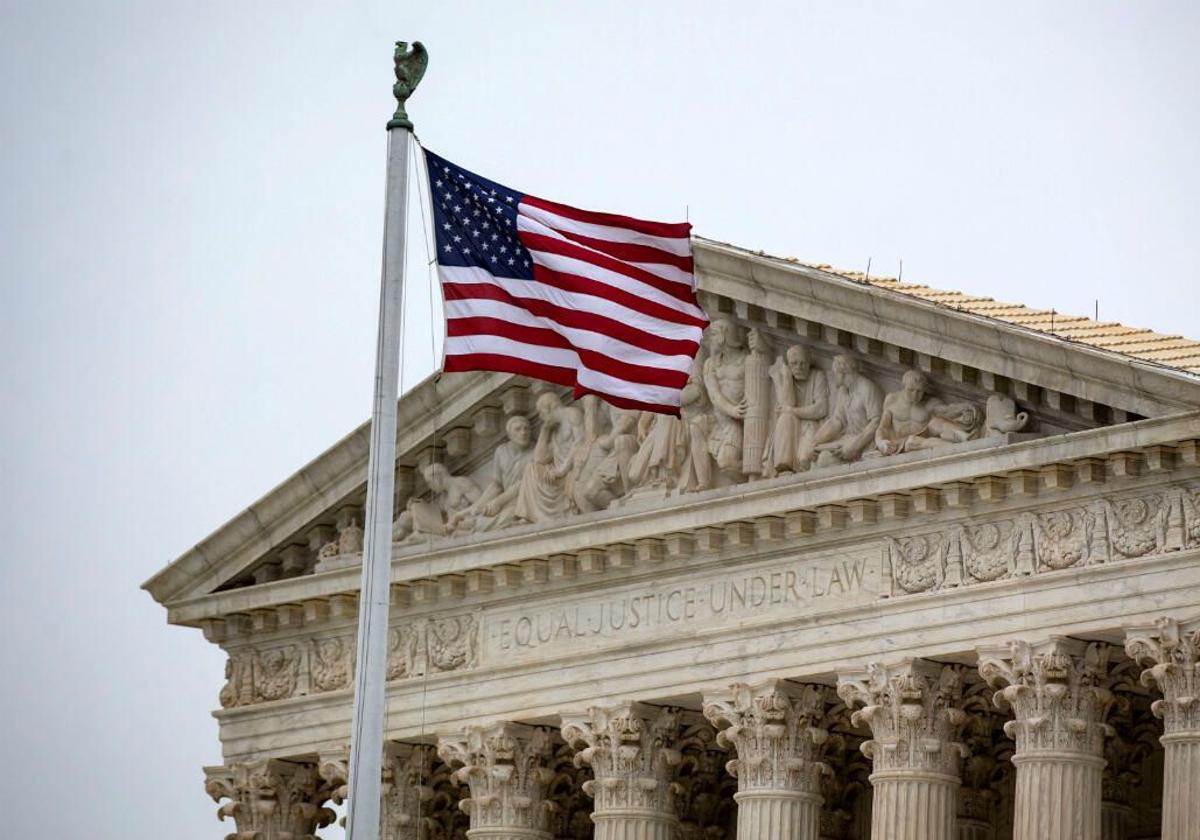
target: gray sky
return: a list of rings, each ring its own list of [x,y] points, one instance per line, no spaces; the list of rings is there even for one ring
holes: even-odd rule
[[[1099,297],[1101,317],[1200,338],[1195,271],[1199,255],[1200,4],[1178,3],[507,3],[25,2],[0,2],[0,374],[5,398],[2,483],[6,553],[0,563],[3,753],[0,787],[13,793],[5,829],[14,837],[200,840],[225,836],[203,791],[200,767],[220,759],[213,718],[224,658],[195,631],[172,628],[138,584],[366,418],[370,406],[392,39],[421,38],[433,53],[429,74],[409,108],[426,144],[453,160],[515,188],[582,206],[672,221],[689,212],[698,234],[811,261],[893,274],[902,258],[907,279],[1085,315]],[[406,385],[431,370],[427,274],[415,234]]]

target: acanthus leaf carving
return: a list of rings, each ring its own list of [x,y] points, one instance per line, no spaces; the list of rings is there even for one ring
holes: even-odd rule
[[[820,686],[792,684],[774,680],[760,685],[734,684],[729,690],[706,695],[703,707],[704,714],[719,731],[717,742],[734,746],[737,757],[729,762],[728,770],[738,779],[740,790],[789,790],[818,793],[821,774],[829,771],[822,758],[829,734],[822,724],[825,712],[825,693]]]
[[[1113,730],[1104,720],[1113,701],[1113,693],[1102,685],[1107,673],[1109,647],[1101,643],[1088,643],[1060,636],[1035,645],[1019,640],[1005,647],[980,650],[978,671],[983,679],[996,690],[993,700],[998,709],[1013,711],[1014,719],[1005,724],[1005,732],[1014,739],[1019,754],[1052,751],[1068,751],[1102,757],[1104,740]]]
[[[322,805],[328,797],[327,788],[312,765],[274,759],[267,759],[256,762],[206,768],[206,792],[217,802],[221,804],[217,814],[220,819],[232,818],[238,830],[227,836],[227,840],[316,840],[315,831],[332,823],[335,813]]]
[[[875,772],[895,770],[924,770],[957,779],[965,748],[958,737],[967,715],[959,708],[963,691],[963,667],[910,659],[896,664],[869,663],[865,673],[844,674],[839,678],[838,695],[850,706],[862,706],[852,716],[853,725],[870,727],[873,738],[862,745],[862,752],[873,760]]]
[[[595,800],[594,815],[626,807],[671,816],[675,815],[679,789],[674,780],[675,769],[682,760],[679,744],[680,717],[678,710],[669,707],[657,708],[634,703],[612,707],[592,707],[580,715],[563,715],[562,738],[575,749],[577,762],[591,767],[595,778],[585,789]]]
[[[1143,686],[1156,688],[1163,696],[1153,702],[1151,708],[1154,715],[1164,720],[1164,730],[1168,733],[1185,732],[1200,733],[1200,619],[1180,624],[1176,619],[1163,617],[1151,627],[1133,628],[1126,630],[1125,650],[1128,656],[1143,668],[1140,679]]]

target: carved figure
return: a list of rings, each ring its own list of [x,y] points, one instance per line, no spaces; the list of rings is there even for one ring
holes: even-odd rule
[[[743,454],[743,422],[749,409],[745,388],[746,354],[738,325],[730,319],[723,318],[711,324],[705,336],[710,355],[704,362],[704,384],[713,409],[715,422],[708,438],[708,450],[715,460],[718,468],[724,471],[740,471]]]
[[[411,130],[413,126],[406,112],[406,100],[414,93],[426,70],[428,62],[428,52],[421,42],[413,42],[411,51],[406,42],[398,41],[395,46],[394,61],[396,82],[393,87],[393,94],[397,101],[397,108],[387,128],[406,128]]]
[[[681,392],[681,419],[684,427],[685,443],[685,454],[677,485],[684,492],[705,490],[713,487],[713,462],[708,445],[715,421],[704,383],[705,351],[702,345],[697,354],[688,381]]]
[[[538,523],[559,519],[571,510],[573,485],[577,470],[583,466],[578,460],[585,443],[583,413],[578,406],[564,405],[558,395],[549,391],[541,394],[536,401],[537,412],[542,423],[532,457],[526,465],[519,484],[514,510],[514,517],[527,522]]]
[[[987,398],[984,424],[986,433],[988,437],[999,436],[1011,432],[1019,432],[1025,427],[1029,419],[1029,414],[1025,412],[1017,412],[1015,400],[998,393],[993,393]]]
[[[768,347],[765,339],[759,329],[751,329],[747,336],[749,351],[745,358],[744,370],[746,413],[744,418],[742,472],[747,475],[757,475],[763,471],[763,453],[768,441],[770,430],[770,382],[768,374]]]
[[[885,396],[881,417],[875,433],[875,445],[880,454],[889,455],[964,442],[970,439],[979,427],[982,418],[975,406],[965,402],[947,403],[929,395],[929,384],[924,372],[913,369],[904,372],[901,389]]]
[[[470,507],[452,516],[448,523],[451,530],[465,530],[484,531],[507,526],[512,520],[522,474],[532,453],[532,433],[530,421],[520,414],[508,417],[505,427],[507,441],[498,446],[493,455],[490,480],[479,497]]]
[[[630,490],[641,487],[667,488],[678,482],[688,456],[688,434],[687,417],[646,411],[642,413],[638,423],[639,446],[629,465]]]
[[[817,465],[824,466],[857,461],[872,442],[882,414],[883,395],[879,387],[860,373],[857,360],[853,356],[843,354],[835,357],[832,364],[833,402],[830,412],[815,434],[814,445],[818,453]]]
[[[614,408],[610,407],[611,431],[586,441],[582,447],[582,462],[573,485],[572,498],[577,509],[582,512],[606,509],[614,500],[626,494],[633,486],[630,474],[630,465],[638,449],[637,429],[639,415],[637,411]]]
[[[448,523],[459,520],[454,515],[472,506],[481,493],[473,480],[467,476],[452,476],[444,465],[436,462],[425,466],[421,471],[431,492],[430,500],[410,499],[405,511],[396,519],[393,528],[393,541],[413,540],[421,535],[445,536],[453,532]]]
[[[828,415],[829,403],[828,381],[824,372],[812,366],[807,350],[803,346],[793,345],[771,365],[769,373],[774,392],[775,416],[772,432],[763,455],[764,471],[768,477],[787,472],[800,472],[809,468],[814,457],[814,440],[821,421]]]

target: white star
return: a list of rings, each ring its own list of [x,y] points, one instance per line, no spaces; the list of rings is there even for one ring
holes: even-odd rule
[[[486,218],[484,218],[480,224],[480,228],[486,229],[490,227],[490,223],[488,222]]]
[[[493,254],[489,256],[490,261],[494,263],[497,261],[498,257],[494,254]]]
[[[489,243],[485,241],[481,245],[481,250],[485,251],[490,247]]]
[[[495,233],[491,234],[491,239],[494,241],[500,238],[499,234]]]
[[[495,203],[496,200],[494,196],[488,196],[487,198],[487,202],[490,203]]]
[[[505,196],[505,201],[510,204],[511,204],[513,200],[512,196]]]
[[[507,260],[507,264],[511,266],[515,263],[515,259],[511,257]]]
[[[462,241],[462,237],[461,236],[456,234],[453,238],[454,243],[458,243]]]
[[[461,212],[461,205],[457,204],[456,203],[453,207],[453,211],[456,215],[457,214]]]
[[[501,245],[499,249],[500,253],[505,253],[508,251],[508,247],[505,245]]]
[[[441,188],[443,185],[443,181],[439,178],[435,183],[435,188]]]
[[[478,208],[475,208],[473,212],[473,216],[477,217],[481,215],[482,211]]]
[[[448,253],[452,252],[453,248],[449,243],[444,246],[444,250]]]
[[[448,231],[452,229],[452,225],[448,222],[444,222],[443,224],[443,228]]]

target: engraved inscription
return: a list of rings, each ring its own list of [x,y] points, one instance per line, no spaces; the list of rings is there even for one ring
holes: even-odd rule
[[[811,560],[776,563],[764,568],[735,573],[715,573],[697,579],[625,589],[542,608],[501,611],[484,617],[485,656],[498,663],[522,653],[543,656],[629,643],[734,624],[826,610],[835,603],[870,601],[878,590],[878,573],[869,551]]]

